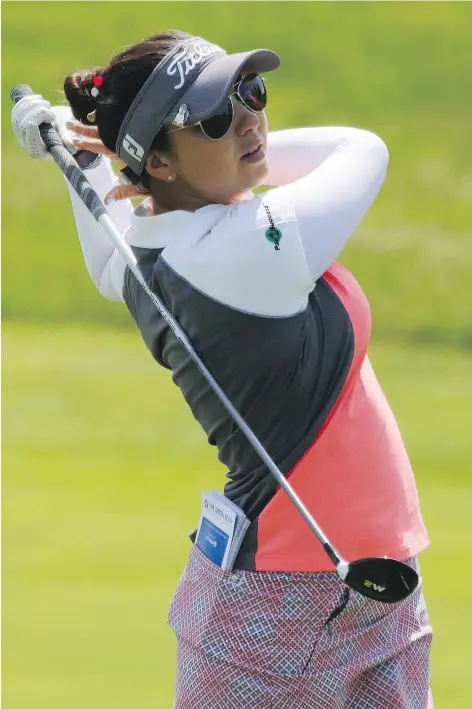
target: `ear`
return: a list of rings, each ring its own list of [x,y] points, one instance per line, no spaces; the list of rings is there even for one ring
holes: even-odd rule
[[[175,171],[171,166],[169,157],[151,150],[146,159],[145,168],[152,178],[162,181],[167,181],[170,176],[175,177]]]

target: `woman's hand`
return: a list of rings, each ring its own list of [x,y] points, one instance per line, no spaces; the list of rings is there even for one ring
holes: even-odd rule
[[[117,164],[120,170],[126,166],[126,163],[119,159],[117,155],[103,144],[98,135],[98,127],[85,125],[75,120],[69,120],[66,124],[67,128],[78,135],[71,140],[78,150],[86,150],[107,156]],[[119,184],[107,193],[104,200],[106,204],[122,199],[143,198],[143,192],[136,186],[131,184]]]
[[[69,130],[78,135],[71,140],[77,148],[81,150],[87,150],[96,153],[105,155],[115,161],[121,170],[126,164],[119,159],[117,155],[106,147],[100,139],[98,135],[98,127],[85,125],[78,121],[71,119],[66,122],[66,126]]]
[[[72,114],[69,106],[51,106],[51,103],[38,94],[33,94],[24,97],[14,105],[11,114],[12,126],[16,137],[20,145],[32,158],[51,161],[53,160],[52,156],[45,146],[40,134],[39,127],[44,123],[50,124],[57,130],[64,145],[73,156],[78,151],[72,142],[72,136],[64,125]]]

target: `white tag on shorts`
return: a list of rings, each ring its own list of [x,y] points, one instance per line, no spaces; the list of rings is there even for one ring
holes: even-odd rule
[[[224,570],[230,570],[232,567],[246,530],[249,525],[249,521],[241,510],[223,495],[215,490],[208,492],[202,492],[202,509],[195,542],[198,548],[212,561]]]

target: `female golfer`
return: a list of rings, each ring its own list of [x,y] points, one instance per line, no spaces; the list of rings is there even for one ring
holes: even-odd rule
[[[266,114],[267,90],[260,74],[278,68],[280,58],[269,49],[231,55],[204,39],[175,31],[148,38],[113,58],[105,68],[73,73],[64,79],[65,94],[77,123],[66,125],[69,108],[53,107],[40,96],[22,98],[11,116],[20,143],[33,157],[48,158],[37,127],[42,122],[53,122],[101,198],[108,196],[110,214],[132,248],[147,281],[175,315],[212,374],[345,558],[389,555],[418,568],[416,557],[428,544],[411,467],[393,414],[373,372],[367,352],[371,328],[369,304],[354,276],[335,260],[377,195],[386,174],[388,153],[383,141],[369,131],[343,127],[308,127],[268,133]],[[251,521],[232,570],[224,570],[194,545],[170,608],[169,621],[177,636],[176,709],[424,709],[432,707],[429,666],[431,635],[421,584],[406,600],[389,605],[370,600],[343,585],[320,544],[227,413],[97,223],[71,189],[72,202],[86,266],[102,296],[125,302],[153,356],[172,376],[228,471],[224,493]],[[118,186],[108,158],[119,158],[129,185]],[[149,194],[135,212],[127,197]],[[256,196],[251,190],[261,184],[276,187]],[[67,127],[79,134],[74,145]],[[306,104],[312,100],[306,86]]]

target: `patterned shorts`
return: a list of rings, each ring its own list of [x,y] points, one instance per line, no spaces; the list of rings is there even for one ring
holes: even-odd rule
[[[345,586],[335,573],[222,571],[194,546],[170,607],[169,622],[177,637],[177,671],[175,709],[433,709],[430,691],[430,653],[432,636],[421,586],[406,600],[393,604],[383,604],[366,598]],[[418,562],[415,558],[407,561],[418,570]]]

